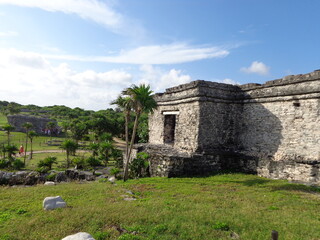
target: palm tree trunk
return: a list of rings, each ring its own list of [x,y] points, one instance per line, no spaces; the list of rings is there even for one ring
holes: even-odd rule
[[[129,140],[129,132],[128,127],[130,115],[130,111],[128,111],[125,116],[125,139],[126,143],[125,156],[126,157],[128,156]]]
[[[128,169],[131,156],[132,149],[133,147],[135,137],[138,124],[138,120],[140,116],[140,112],[138,112],[137,111],[135,120],[134,124],[133,133],[132,135],[130,144],[127,156],[126,157],[126,162],[124,176],[124,180],[125,182],[128,178]]]
[[[67,167],[68,169],[70,165],[69,158],[69,154],[70,154],[68,150],[66,150],[67,160]]]
[[[24,162],[24,166],[26,163],[27,149],[28,139],[28,132],[26,132],[26,145],[25,149]]]
[[[32,140],[30,140],[30,159],[34,158],[33,157],[33,153],[32,144]]]

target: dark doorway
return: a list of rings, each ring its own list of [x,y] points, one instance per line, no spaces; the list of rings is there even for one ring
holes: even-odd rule
[[[174,142],[175,129],[176,121],[176,115],[164,115],[165,119],[164,120],[164,143],[169,144],[173,144]]]

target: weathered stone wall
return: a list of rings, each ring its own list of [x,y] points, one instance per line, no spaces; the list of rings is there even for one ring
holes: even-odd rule
[[[169,89],[163,94],[159,94],[155,97],[159,104],[159,109],[150,119],[150,143],[163,144],[163,138],[163,111],[179,110],[179,122],[177,126],[176,141],[173,148],[189,154],[193,165],[187,164],[189,160],[180,160],[171,154],[170,158],[162,160],[158,165],[167,161],[171,167],[172,161],[180,162],[180,171],[187,172],[186,166],[196,168],[196,161],[201,168],[206,167],[212,170],[211,165],[206,163],[209,155],[217,160],[216,169],[234,169],[247,172],[255,172],[262,176],[268,177],[320,183],[319,177],[320,151],[320,71],[302,75],[289,76],[262,84],[249,84],[238,86],[201,81],[197,81]],[[176,166],[173,171],[175,176],[180,174]],[[159,158],[167,156],[159,154],[154,161]],[[167,167],[163,172],[170,172]],[[203,157],[193,157],[199,154]]]
[[[158,107],[156,111],[150,116],[149,121],[149,142],[153,144],[164,144],[164,117],[163,112],[170,111],[179,111],[179,113],[176,117],[175,135],[174,148],[184,151],[189,152],[193,152],[197,150],[198,144],[199,113],[199,102],[191,100],[187,97],[186,92],[190,95],[196,95],[195,90],[197,89],[191,89],[184,92],[177,92],[169,93],[170,98],[164,94],[164,99],[159,95],[156,97],[158,102]],[[166,99],[173,99],[175,100],[167,103]]]
[[[21,132],[25,132],[25,129],[23,128],[23,124],[27,122],[29,122],[33,124],[33,126],[32,130],[36,131],[39,134],[43,134],[42,129],[45,129],[48,122],[55,122],[57,121],[52,119],[46,118],[36,117],[24,115],[10,115],[9,114],[8,119],[9,124],[15,127],[15,131]]]

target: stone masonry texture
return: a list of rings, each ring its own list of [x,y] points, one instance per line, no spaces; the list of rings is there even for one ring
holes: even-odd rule
[[[210,174],[223,170],[230,170],[244,172],[256,173],[261,176],[277,179],[284,179],[315,184],[320,184],[320,71],[315,71],[310,73],[290,76],[260,84],[231,85],[200,80],[168,89],[163,93],[156,94],[155,99],[158,104],[158,109],[149,117],[149,145],[139,145],[138,150],[150,153],[150,171],[153,176],[177,176]],[[174,136],[174,142],[170,144],[164,144],[165,134],[164,123],[166,115],[175,115]]]

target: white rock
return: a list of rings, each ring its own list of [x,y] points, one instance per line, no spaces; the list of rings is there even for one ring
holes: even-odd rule
[[[46,197],[43,202],[43,206],[44,210],[50,210],[58,208],[62,208],[66,207],[66,202],[59,196],[55,196],[57,197]]]
[[[116,179],[114,176],[111,177],[107,180],[112,183],[115,183]]]
[[[50,186],[57,184],[55,182],[51,181],[47,181],[43,184],[45,185]]]
[[[62,239],[63,240],[95,240],[91,235],[85,232],[79,232],[79,233],[72,235],[70,235]]]

